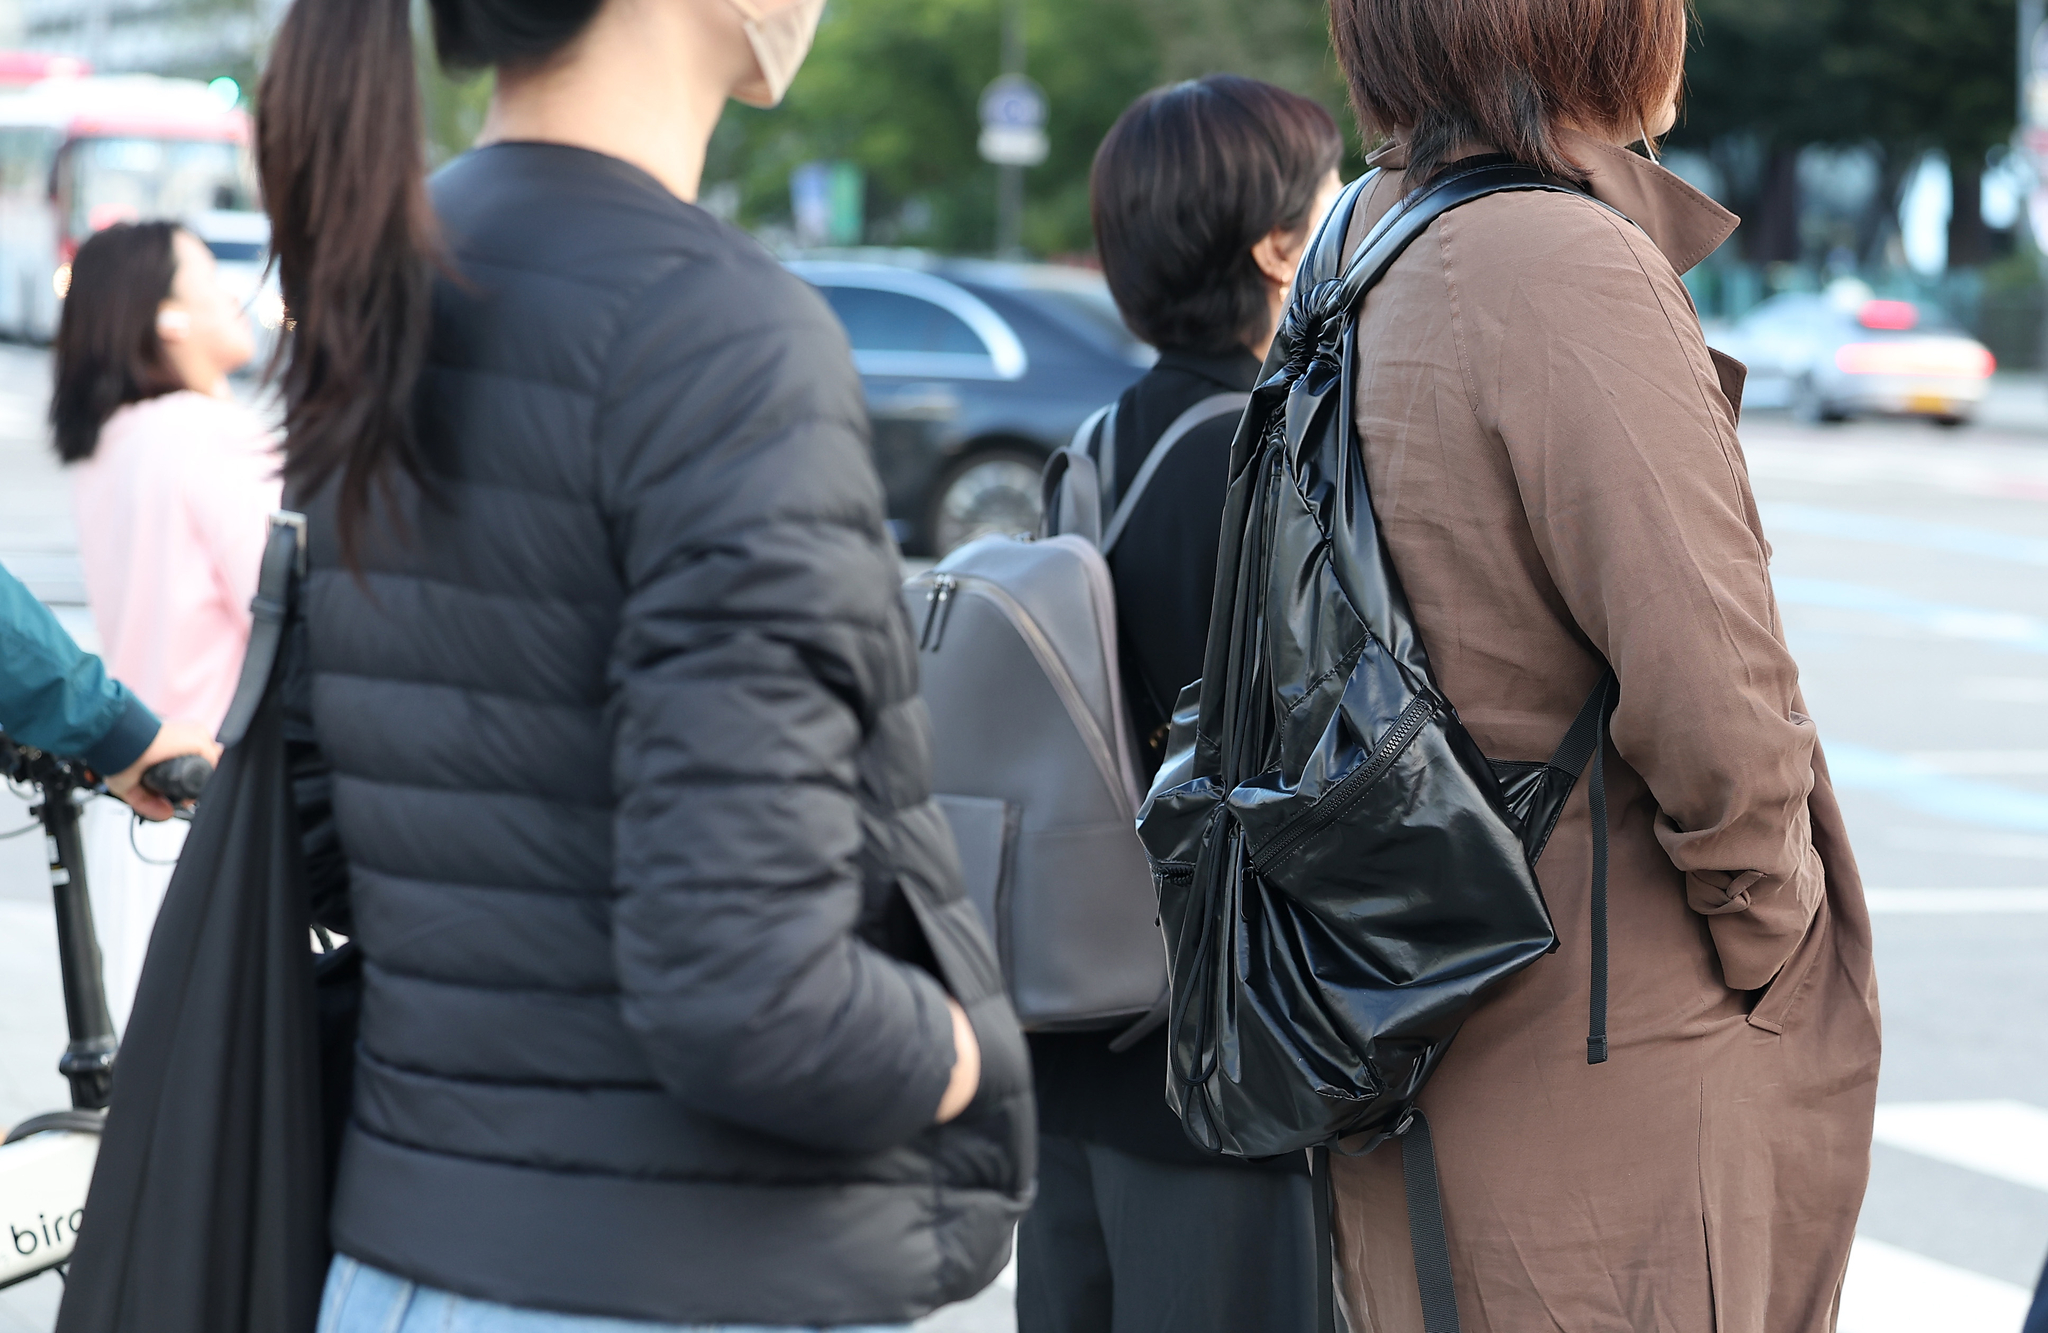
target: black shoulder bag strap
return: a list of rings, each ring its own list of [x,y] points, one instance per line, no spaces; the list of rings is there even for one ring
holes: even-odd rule
[[[1612,668],[1606,669],[1548,765],[1569,776],[1573,786],[1590,764],[1592,779],[1589,794],[1592,821],[1593,857],[1591,908],[1591,991],[1587,1047],[1589,1064],[1605,1063],[1608,1058],[1608,879],[1609,845],[1608,809],[1604,762],[1611,717],[1618,703],[1619,685]]]
[[[282,647],[299,580],[303,578],[307,569],[306,516],[280,509],[271,515],[269,532],[260,567],[258,590],[251,603],[252,629],[237,688],[216,739],[225,748],[243,740],[261,704]]]

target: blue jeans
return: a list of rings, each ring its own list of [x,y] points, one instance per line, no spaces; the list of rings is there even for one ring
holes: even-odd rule
[[[317,1333],[829,1333],[823,1329],[770,1328],[732,1325],[673,1325],[517,1308],[464,1297],[419,1285],[338,1254],[331,1265],[322,1301]],[[833,1333],[909,1333],[908,1325],[839,1327]]]

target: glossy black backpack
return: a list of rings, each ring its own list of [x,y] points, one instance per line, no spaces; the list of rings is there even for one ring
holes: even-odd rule
[[[1558,944],[1533,868],[1585,764],[1595,765],[1595,999],[1588,1060],[1605,1060],[1605,816],[1600,757],[1616,687],[1606,675],[1550,764],[1496,763],[1482,755],[1438,687],[1374,517],[1352,412],[1360,348],[1355,319],[1367,293],[1411,242],[1449,209],[1507,191],[1577,191],[1532,169],[1495,159],[1461,165],[1403,201],[1373,228],[1348,268],[1341,261],[1351,218],[1374,178],[1355,183],[1332,210],[1306,256],[1279,336],[1235,441],[1203,680],[1182,693],[1169,754],[1140,816],[1171,958],[1169,1099],[1194,1141],[1230,1156],[1259,1157],[1334,1146],[1358,1154],[1400,1134],[1429,1333],[1457,1327],[1427,1130],[1413,1102],[1470,1011],[1495,986]]]

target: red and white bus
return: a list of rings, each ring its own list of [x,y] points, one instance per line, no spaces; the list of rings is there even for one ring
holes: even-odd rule
[[[53,338],[72,256],[86,237],[115,222],[158,218],[181,220],[222,212],[237,213],[255,210],[250,118],[197,81],[141,76],[68,76],[53,70],[54,75],[0,90],[0,334],[35,340]],[[0,84],[11,70],[0,61]]]

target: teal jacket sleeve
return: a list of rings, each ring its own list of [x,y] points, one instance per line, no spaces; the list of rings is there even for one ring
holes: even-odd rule
[[[119,773],[146,751],[159,729],[159,720],[123,685],[109,678],[98,658],[81,650],[53,615],[12,573],[0,568],[0,729],[17,742],[53,753],[81,757],[99,774]]]

